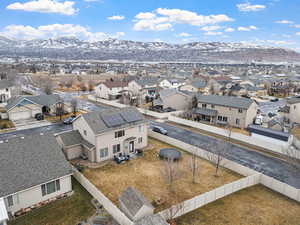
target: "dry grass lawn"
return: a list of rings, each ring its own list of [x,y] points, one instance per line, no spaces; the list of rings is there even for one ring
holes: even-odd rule
[[[196,210],[177,219],[177,225],[300,225],[300,204],[292,200],[261,185],[257,185],[252,187],[245,189],[226,197],[218,200],[201,208]]]
[[[201,159],[197,159],[199,163],[199,172],[197,175],[197,182],[195,185],[192,181],[192,175],[190,167],[191,155],[183,152],[183,158],[179,161],[177,177],[172,186],[172,191],[170,188],[164,175],[165,167],[166,163],[159,159],[158,156],[159,149],[173,146],[171,146],[154,139],[149,139],[149,144],[148,149],[143,157],[132,160],[123,164],[118,165],[113,162],[97,169],[84,169],[84,175],[93,183],[111,200],[116,204],[118,204],[118,198],[125,189],[129,186],[133,186],[144,194],[151,202],[160,200],[161,203],[156,207],[156,211],[160,211],[169,207],[174,204],[206,192],[215,188],[234,181],[240,179],[241,176],[233,172],[226,169],[221,169],[220,171],[219,178],[214,176],[215,169],[213,165],[207,161]]]
[[[300,138],[300,127],[297,127],[292,130],[292,134],[298,138],[299,140]]]

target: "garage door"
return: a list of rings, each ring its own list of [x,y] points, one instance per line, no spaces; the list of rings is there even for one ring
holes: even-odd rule
[[[27,110],[29,111],[13,112],[9,113],[9,119],[13,121],[19,120],[30,119],[31,117],[31,110]]]

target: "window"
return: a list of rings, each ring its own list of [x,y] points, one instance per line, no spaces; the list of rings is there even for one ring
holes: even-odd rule
[[[10,89],[6,88],[6,92],[10,91],[8,90]]]
[[[45,195],[53,193],[60,190],[60,180],[56,180],[42,185],[41,184],[42,196],[46,196]]]
[[[206,104],[202,104],[202,108],[206,108],[208,106]]]
[[[240,123],[240,119],[236,119],[236,124],[239,125]]]
[[[142,143],[143,140],[142,137],[139,137],[138,139],[138,143]]]
[[[218,116],[218,120],[221,121],[222,121],[222,116]]]
[[[120,137],[125,136],[125,130],[123,130],[115,132],[115,138],[119,138]]]
[[[296,105],[295,104],[294,109],[296,109]]]
[[[143,130],[143,126],[141,125],[139,125],[139,132],[142,132]]]
[[[117,153],[121,151],[120,148],[120,144],[116,144],[118,145],[113,145],[113,154]]]
[[[13,196],[11,195],[7,197],[7,201],[8,207],[10,207],[14,205]]]
[[[108,156],[108,148],[102,148],[104,149],[100,149],[100,158],[104,158]]]
[[[240,113],[243,113],[243,110],[242,109],[238,109],[239,114]]]
[[[212,103],[211,108],[215,108],[215,104],[214,106]]]
[[[218,116],[218,121],[222,121],[227,122],[228,120],[228,118],[224,116],[225,117],[221,116]]]
[[[87,131],[85,130],[83,131],[85,136],[87,135]]]

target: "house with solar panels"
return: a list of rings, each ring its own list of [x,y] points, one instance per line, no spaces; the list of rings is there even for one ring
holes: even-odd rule
[[[100,162],[106,160],[112,159],[116,156],[122,154],[130,156],[136,154],[138,150],[142,149],[147,146],[148,142],[147,134],[148,122],[140,112],[134,108],[128,107],[129,108],[115,109],[107,109],[107,110],[91,112],[77,117],[73,124],[73,131],[60,134],[57,138],[59,143],[60,143],[66,156],[69,160],[79,158],[82,153],[92,162]]]

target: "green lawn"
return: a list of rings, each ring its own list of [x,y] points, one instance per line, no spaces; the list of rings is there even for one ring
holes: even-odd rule
[[[79,222],[86,219],[91,216],[95,213],[95,209],[91,203],[92,196],[74,179],[72,179],[74,193],[71,197],[53,202],[38,209],[36,209],[29,213],[16,219],[9,222],[8,225],[75,225]]]

